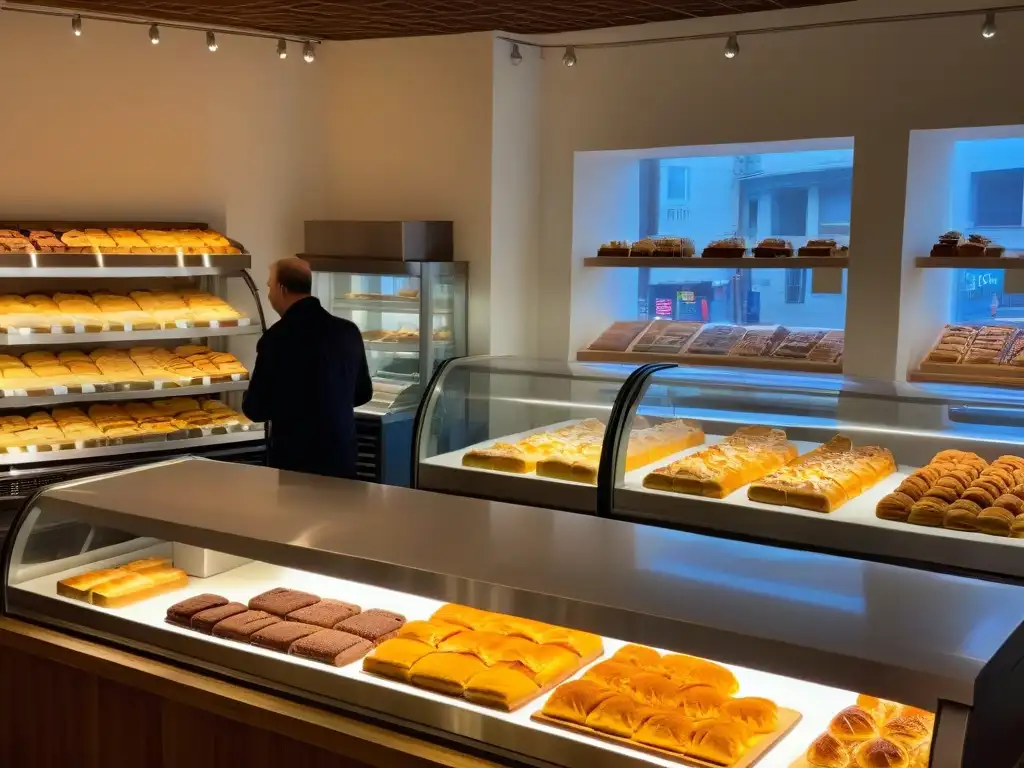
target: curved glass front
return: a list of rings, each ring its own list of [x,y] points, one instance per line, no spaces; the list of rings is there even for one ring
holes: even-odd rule
[[[420,429],[418,488],[595,513],[597,468],[606,427],[618,394],[636,366],[586,364],[531,360],[509,357],[480,357],[455,360],[444,370],[429,394]]]
[[[1016,391],[934,385],[889,384],[824,377],[760,376],[739,381],[682,366],[655,374],[645,382],[626,419],[619,445],[620,457],[642,445],[658,459],[642,467],[619,458],[612,503],[614,515],[789,544],[1005,576],[1024,577],[1024,501],[1024,419],[1020,415],[1024,397]]]

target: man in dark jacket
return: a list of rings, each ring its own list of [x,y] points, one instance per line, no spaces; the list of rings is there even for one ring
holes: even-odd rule
[[[243,405],[245,415],[256,421],[269,422],[268,463],[273,467],[322,475],[351,478],[355,476],[357,453],[354,408],[372,399],[372,384],[368,371],[362,338],[356,324],[331,315],[312,294],[312,275],[309,265],[300,259],[288,258],[272,264],[268,283],[270,304],[281,317],[259,340],[257,358]]]

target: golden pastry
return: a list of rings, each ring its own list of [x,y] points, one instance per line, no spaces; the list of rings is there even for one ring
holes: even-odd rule
[[[91,603],[106,608],[118,608],[188,585],[188,575],[181,569],[168,568],[161,570],[148,571],[144,574],[125,571],[123,576],[104,582],[93,589],[91,595]]]
[[[447,604],[432,614],[431,621],[435,623],[446,623],[459,625],[471,629],[475,629],[479,626],[493,619],[496,614],[470,607],[456,604]]]
[[[880,734],[883,738],[902,745],[907,749],[915,749],[931,737],[932,726],[926,719],[910,714],[903,714],[888,721],[881,729]]]
[[[540,688],[534,681],[522,673],[504,667],[494,667],[475,675],[465,686],[465,697],[475,703],[506,711],[511,711],[537,694]]]
[[[752,735],[749,729],[741,723],[733,722],[712,722],[697,726],[691,738],[691,744],[687,754],[721,764],[730,765],[745,753]]]
[[[907,496],[913,501],[917,501],[926,493],[930,486],[923,478],[913,476],[909,476],[903,480],[897,488],[896,491]]]
[[[476,675],[485,670],[486,666],[475,655],[462,653],[446,653],[434,652],[421,658],[409,669],[409,680],[415,685],[451,695],[461,696],[467,683]]]
[[[589,714],[586,721],[587,726],[598,731],[625,738],[630,738],[646,719],[658,713],[654,709],[636,703],[631,697],[621,694],[615,694],[599,703]]]
[[[94,588],[104,583],[125,576],[125,571],[118,569],[103,569],[85,573],[78,576],[66,578],[57,583],[57,593],[64,597],[87,602],[91,602],[91,593]]]
[[[600,663],[590,668],[585,675],[585,679],[592,680],[600,684],[617,691],[628,691],[630,678],[638,672],[635,666],[610,660]]]
[[[848,768],[851,764],[851,759],[847,747],[829,733],[823,733],[809,747],[805,756],[809,765],[815,768]]]
[[[630,644],[624,646],[611,657],[611,660],[629,664],[642,668],[657,668],[661,662],[661,656],[658,652],[651,648],[639,645]]]
[[[415,640],[399,638],[394,638],[385,641],[375,648],[373,652],[363,659],[363,670],[406,682],[409,678],[409,671],[415,663],[425,656],[436,651],[433,647],[425,643]]]
[[[503,647],[509,638],[497,633],[478,631],[465,631],[453,635],[439,643],[437,647],[437,651],[457,653],[469,653],[475,655],[486,665],[490,666],[502,660]]]
[[[423,642],[435,648],[440,642],[453,635],[465,631],[465,627],[453,624],[429,621],[414,621],[406,624],[400,629],[398,637]]]
[[[940,478],[935,485],[936,488],[946,488],[952,490],[955,495],[954,500],[968,488],[971,483],[970,478],[962,473],[958,473],[954,470]]]
[[[572,652],[558,646],[540,645],[521,638],[506,638],[498,650],[498,661],[502,663],[521,664],[526,668],[534,681],[543,688],[561,681],[576,671],[580,664],[579,657]]]
[[[951,505],[947,510],[944,518],[943,525],[946,529],[974,532],[979,531],[978,518],[978,514],[968,509]]]
[[[902,705],[896,702],[876,697],[866,694],[860,694],[857,698],[856,705],[872,716],[877,726],[882,726],[890,719],[898,715],[902,709]]]
[[[875,720],[869,713],[859,706],[850,706],[838,713],[829,724],[828,730],[830,734],[840,741],[846,744],[856,743],[873,738],[877,735],[877,726]]]
[[[766,698],[746,697],[726,701],[722,708],[722,714],[732,719],[743,723],[751,729],[755,734],[766,734],[776,730],[778,726],[778,709],[774,702]]]
[[[696,721],[676,712],[655,714],[647,719],[633,735],[633,740],[646,745],[674,752],[687,753],[691,747],[693,734],[696,728]]]
[[[976,503],[983,508],[987,508],[991,506],[999,495],[998,493],[994,495],[986,489],[973,485],[965,491],[961,500],[968,500]]]
[[[943,524],[948,504],[940,499],[926,495],[912,506],[907,521],[911,524],[934,527],[938,527]]]
[[[922,501],[931,498],[937,499],[948,504],[956,501],[959,497],[961,492],[952,488],[947,487],[936,484],[932,486],[926,494],[922,497]]]
[[[977,517],[978,527],[979,531],[986,534],[1006,537],[1010,535],[1012,525],[1015,519],[1012,513],[1004,508],[996,507],[990,507],[982,511]]]
[[[728,699],[721,691],[708,685],[694,685],[682,690],[679,700],[678,708],[687,715],[698,720],[704,720],[717,717],[722,707]]]
[[[906,522],[911,512],[911,509],[916,502],[914,498],[908,494],[899,491],[889,494],[882,498],[876,506],[876,515],[878,518],[902,522]]]
[[[1022,515],[1017,517],[1011,525],[1010,536],[1013,538],[1024,538],[1024,515]]]
[[[661,659],[660,667],[664,673],[677,682],[689,684],[692,680],[691,675],[692,670],[705,660],[698,657],[691,656],[684,654],[667,654]]]
[[[558,687],[548,699],[543,708],[544,714],[554,718],[585,726],[588,715],[603,701],[615,695],[614,691],[591,680],[584,679],[566,683]]]
[[[975,515],[979,514],[983,508],[975,502],[964,499],[960,499],[949,506],[948,510],[959,509],[967,511]]]
[[[855,765],[859,768],[909,768],[909,755],[904,747],[884,739],[874,739],[865,742],[858,747],[854,754]]]
[[[1006,509],[1012,513],[1016,517],[1024,512],[1024,500],[1014,495],[1006,493],[1002,495],[995,500],[993,506]]]
[[[689,680],[694,683],[711,686],[726,696],[733,696],[739,689],[739,684],[734,674],[722,665],[701,659],[690,671]]]
[[[627,692],[639,703],[660,709],[675,709],[680,703],[683,697],[683,690],[680,685],[657,673],[640,671],[629,680]]]

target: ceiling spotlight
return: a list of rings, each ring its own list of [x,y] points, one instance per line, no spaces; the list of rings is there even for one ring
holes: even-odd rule
[[[574,67],[577,63],[577,57],[573,46],[568,46],[565,50],[565,52],[562,58],[562,63],[567,67]]]
[[[740,47],[737,35],[735,34],[731,34],[727,41],[724,54],[726,58],[733,59],[740,53]]]
[[[313,41],[308,41],[304,44],[303,51],[303,57],[305,62],[312,63],[315,61],[315,51]]]
[[[77,14],[72,17],[72,27],[73,33],[76,37],[80,37],[82,34],[82,19],[80,15]]]
[[[206,36],[206,43],[207,47],[210,52],[215,52],[218,50],[219,46],[216,39],[215,33],[212,31],[207,31]]]
[[[287,47],[287,41],[283,38],[278,40],[277,45],[277,54],[279,58],[283,60],[287,58],[288,54]]]
[[[523,57],[519,48],[518,44],[513,43],[510,57],[512,65],[517,66],[521,64],[523,60]]]
[[[997,32],[996,17],[994,12],[987,12],[982,29],[982,34],[983,38],[988,39],[995,37]]]
[[[158,45],[161,41],[160,32],[158,25],[152,24],[149,29],[149,38],[150,42],[154,45]]]

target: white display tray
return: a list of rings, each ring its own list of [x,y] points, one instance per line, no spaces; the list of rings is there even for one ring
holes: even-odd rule
[[[643,486],[643,480],[653,467],[643,468],[626,474],[624,482],[615,489],[613,500],[613,516],[656,520],[685,527],[735,534],[835,552],[863,554],[888,560],[932,563],[953,568],[1024,577],[1024,540],[915,525],[880,519],[874,514],[878,501],[893,491],[916,468],[899,465],[897,471],[861,495],[829,514],[750,501],[747,485],[722,500],[650,489]],[[701,448],[697,447],[671,456],[654,466],[665,466]],[[816,447],[818,443],[797,443],[801,454]],[[711,443],[723,438],[709,435],[706,442]]]
[[[30,346],[68,344],[102,344],[127,341],[133,342],[161,340],[194,339],[227,336],[252,335],[261,333],[260,325],[253,325],[248,318],[243,318],[233,325],[218,325],[198,326],[186,324],[166,327],[161,329],[143,330],[119,329],[96,332],[86,332],[83,326],[76,327],[73,331],[57,327],[50,333],[34,333],[29,329],[23,328],[0,333],[0,346]]]
[[[55,600],[71,608],[93,611],[160,631],[213,645],[210,654],[226,658],[240,651],[266,659],[322,674],[346,678],[353,684],[385,687],[406,696],[423,699],[567,740],[578,742],[620,756],[624,765],[649,764],[671,768],[679,768],[679,763],[582,734],[574,733],[533,721],[529,718],[543,707],[547,694],[512,713],[499,712],[472,703],[363,673],[359,661],[341,669],[179,628],[164,621],[167,607],[181,600],[204,592],[217,594],[232,601],[246,603],[251,597],[275,587],[285,586],[359,604],[365,609],[375,607],[401,612],[409,620],[426,619],[443,604],[439,601],[335,578],[255,562],[206,579],[191,578],[188,587],[119,609],[107,610],[56,595],[56,581],[91,570],[124,563],[144,556],[168,554],[166,543],[125,555],[123,544],[114,549],[119,556],[33,579],[10,588],[34,594],[38,606]],[[761,768],[787,768],[826,727],[833,714],[854,703],[857,694],[750,669],[728,665],[739,681],[741,696],[764,696],[804,714],[799,724],[756,764]],[[605,653],[599,660],[607,659],[625,643],[621,640],[604,638]]]
[[[192,397],[232,391],[245,391],[248,387],[248,376],[243,377],[239,374],[234,374],[229,377],[206,377],[202,379],[180,380],[191,384],[179,385],[169,381],[125,382],[117,384],[78,385],[73,387],[49,387],[38,390],[12,389],[0,391],[0,409],[15,408],[29,408],[48,405],[64,405],[84,402],[153,399],[177,397]]]

